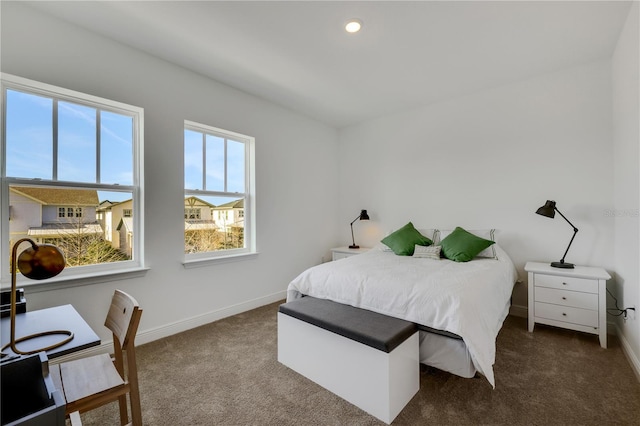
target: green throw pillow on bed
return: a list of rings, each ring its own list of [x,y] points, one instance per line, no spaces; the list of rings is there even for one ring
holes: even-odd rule
[[[433,244],[432,240],[424,236],[417,231],[411,222],[384,238],[381,242],[388,246],[396,255],[411,256],[414,254],[415,245],[427,246]]]
[[[456,227],[455,230],[441,241],[442,252],[445,258],[458,262],[468,262],[485,249],[494,244],[494,241],[484,239],[472,234],[460,227]]]

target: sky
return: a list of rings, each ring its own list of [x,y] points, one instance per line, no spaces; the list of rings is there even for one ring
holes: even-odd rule
[[[86,106],[60,101],[58,105],[58,181],[97,182],[112,184],[133,185],[133,117],[105,111],[100,111]],[[49,179],[53,179],[53,117],[54,103],[52,99],[7,89],[7,107],[6,116],[7,176]],[[96,131],[98,119],[100,122],[100,161],[97,160],[98,145]]]

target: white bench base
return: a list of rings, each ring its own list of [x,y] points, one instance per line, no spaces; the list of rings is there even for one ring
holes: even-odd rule
[[[386,423],[390,424],[419,389],[419,343],[418,331],[389,353],[381,351],[279,312],[278,317],[278,361]]]

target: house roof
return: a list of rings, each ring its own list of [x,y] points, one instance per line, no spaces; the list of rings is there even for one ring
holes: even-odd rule
[[[11,186],[10,189],[16,193],[26,196],[45,205],[58,205],[81,206],[97,206],[99,202],[98,194],[96,190],[57,188],[29,187]]]
[[[216,210],[225,210],[237,208],[244,208],[244,199],[241,199],[220,205],[214,208]]]
[[[123,204],[132,202],[132,199],[127,199],[127,200],[112,202],[108,200],[103,200],[105,201],[101,202],[97,209],[98,212],[111,210],[114,206],[122,205]]]
[[[194,208],[192,207],[199,206],[206,206],[211,208],[215,208],[216,206],[203,200],[199,198],[194,196],[190,196],[190,197],[185,198],[185,207]]]
[[[102,234],[102,227],[97,223],[83,223],[79,224],[73,223],[47,223],[40,227],[29,227],[27,234],[30,236],[51,236],[70,235],[79,233],[82,234]]]
[[[217,229],[215,222],[211,220],[191,219],[186,219],[185,222],[185,230],[193,231],[198,230],[213,229]]]
[[[128,217],[121,219],[117,227],[118,232],[124,224],[124,226],[126,231],[129,232],[133,232],[133,219]]]

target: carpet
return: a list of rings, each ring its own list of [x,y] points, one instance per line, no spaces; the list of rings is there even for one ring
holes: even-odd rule
[[[140,387],[144,424],[149,425],[382,425],[380,421],[277,362],[277,304],[272,304],[137,347]],[[429,367],[421,368],[419,391],[394,421],[392,425],[640,425],[640,386],[615,336],[608,336],[609,349],[600,348],[597,336],[539,325],[532,334],[528,332],[526,318],[508,317],[498,337],[495,367],[496,385],[494,390],[483,377],[465,379]],[[117,403],[81,415],[84,425],[119,425]]]

